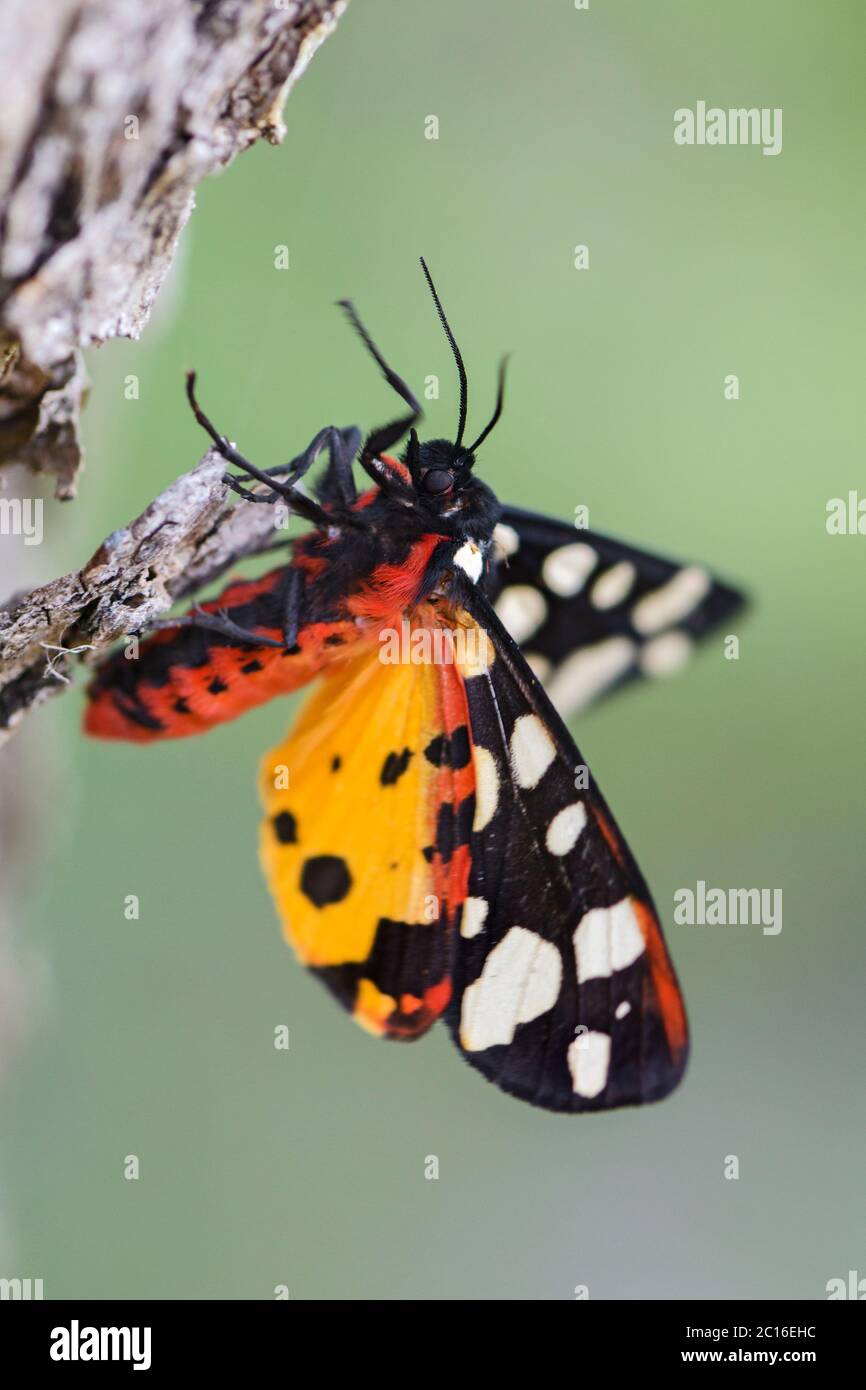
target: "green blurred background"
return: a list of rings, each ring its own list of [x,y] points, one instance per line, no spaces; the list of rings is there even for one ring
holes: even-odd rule
[[[594,526],[654,550],[706,562],[753,594],[738,661],[724,661],[719,639],[679,679],[634,691],[580,721],[575,732],[652,885],[686,992],[694,1033],[694,1058],[683,1089],[661,1106],[580,1119],[552,1116],[505,1097],[463,1064],[441,1027],[416,1047],[387,1046],[363,1035],[291,958],[257,869],[257,759],[284,730],[293,706],[273,704],[202,739],[143,749],[81,740],[78,691],[37,713],[30,732],[63,777],[61,799],[40,811],[44,840],[20,939],[51,965],[48,1007],[3,1093],[1,1160],[10,1272],[44,1279],[46,1297],[272,1298],[276,1284],[305,1299],[570,1299],[580,1283],[596,1298],[823,1298],[827,1280],[865,1266],[863,1190],[863,753],[865,537],[827,536],[825,503],[865,483],[863,463],[864,284],[863,6],[763,0],[557,3],[356,0],[289,100],[283,148],[256,148],[203,188],[175,270],[144,340],[90,354],[94,380],[80,508],[48,510],[44,580],[76,564],[198,458],[205,445],[182,400],[182,369],[197,365],[205,404],[251,457],[266,466],[294,455],[323,423],[379,424],[394,401],[331,303],[350,293],[396,366],[415,383],[439,373],[443,397],[429,409],[430,431],[449,434],[457,411],[451,365],[416,263],[427,255],[470,368],[471,423],[488,418],[499,352],[514,351],[506,417],[483,454],[483,476],[510,501],[569,518],[585,502]],[[677,148],[672,112],[697,103],[784,108],[784,151],[774,159],[753,148]],[[700,878],[713,886],[783,888],[784,929],[672,927],[672,893]],[[290,1026],[291,1051],[274,1051],[273,1029]],[[140,1156],[140,1181],[123,1180],[125,1155]],[[573,269],[575,244],[590,246],[590,270]],[[124,897],[140,895],[140,921],[124,920]],[[723,398],[726,374],[740,376],[740,400]],[[290,270],[274,270],[276,245],[290,247]],[[439,1156],[440,1180],[424,1180],[425,1156]],[[740,1180],[724,1180],[725,1156],[739,1156]],[[138,374],[140,399],[124,399],[126,374]],[[440,139],[424,138],[426,116],[439,116]]]

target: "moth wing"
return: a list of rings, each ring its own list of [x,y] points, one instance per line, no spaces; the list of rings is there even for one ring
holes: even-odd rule
[[[84,730],[89,736],[143,742],[201,734],[277,696],[287,694],[310,682],[323,666],[339,657],[358,638],[355,624],[344,620],[314,621],[308,600],[302,595],[299,632],[293,649],[257,642],[260,637],[282,644],[286,585],[292,574],[292,565],[277,568],[255,580],[232,580],[218,597],[200,605],[203,614],[228,621],[236,631],[219,632],[206,627],[181,625],[162,629],[141,640],[137,651],[117,650],[99,665],[87,691]],[[241,633],[249,633],[249,642],[243,640]]]
[[[400,661],[387,665],[377,649],[355,657],[328,675],[309,700],[287,738],[264,758],[260,791],[266,815],[261,834],[261,862],[287,937],[300,959],[323,981],[360,1024],[376,1034],[407,1039],[421,1035],[442,1012],[450,996],[455,920],[468,880],[468,835],[460,830],[471,813],[474,779],[469,755],[463,683],[455,666]]]
[[[493,564],[486,589],[497,614],[548,691],[556,708],[567,718],[639,676],[651,678],[672,674],[688,659],[696,643],[736,613],[743,603],[742,595],[710,575],[703,567],[666,560],[589,530],[578,530],[546,517],[507,507],[496,530]]]
[[[448,1017],[455,1040],[468,1061],[502,1089],[538,1105],[558,1111],[596,1110],[660,1099],[677,1086],[686,1065],[688,1047],[685,1009],[648,888],[595,782],[587,774],[582,757],[537,679],[483,596],[477,591],[465,603],[489,639],[489,660],[463,666],[476,778],[476,810],[470,842],[471,868],[455,963],[454,994]]]

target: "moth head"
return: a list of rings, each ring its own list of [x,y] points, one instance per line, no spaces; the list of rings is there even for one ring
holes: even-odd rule
[[[408,445],[401,459],[411,478],[418,510],[426,518],[440,522],[440,528],[457,536],[492,532],[497,506],[493,492],[473,476],[477,451],[499,420],[503,407],[506,358],[502,359],[499,370],[497,397],[492,417],[472,444],[463,442],[467,419],[468,385],[464,362],[425,261],[421,257],[421,265],[457,368],[459,387],[459,404],[457,428],[454,440],[440,439],[420,442],[414,428],[410,429]]]
[[[500,363],[496,402],[492,417],[471,445],[464,442],[467,418],[468,388],[464,362],[423,257],[421,265],[441,323],[453,355],[459,379],[459,404],[457,428],[454,440],[440,439],[420,442],[414,426],[421,416],[421,407],[408,385],[390,369],[349,301],[339,301],[385,378],[411,408],[411,414],[372,431],[358,456],[363,467],[377,481],[386,507],[391,509],[403,528],[407,514],[414,514],[422,525],[453,537],[491,535],[500,510],[492,491],[473,476],[477,452],[497,423],[503,410],[506,357]],[[386,450],[408,431],[408,443],[401,458],[396,458]]]
[[[425,527],[457,537],[474,536],[486,538],[491,534],[501,509],[491,489],[473,474],[474,452],[446,438],[420,442],[413,429],[403,459],[412,479],[415,508]]]
[[[441,323],[453,355],[458,374],[459,388],[459,404],[457,430],[453,445],[441,439],[420,446],[412,430],[406,462],[412,467],[409,456],[414,452],[416,458],[421,454],[421,461],[430,460],[423,483],[425,490],[432,494],[436,490],[444,491],[447,485],[444,474],[450,468],[459,479],[469,473],[474,465],[476,452],[498,422],[503,409],[506,356],[500,362],[496,403],[492,417],[471,446],[463,443],[467,417],[468,395],[468,382],[463,358],[446,316],[426,263],[422,256],[420,262]]]
[[[419,442],[416,432],[412,429],[404,456],[404,461],[411,474],[419,501],[447,509],[459,489],[468,481],[474,462],[471,452],[445,439],[441,439]]]

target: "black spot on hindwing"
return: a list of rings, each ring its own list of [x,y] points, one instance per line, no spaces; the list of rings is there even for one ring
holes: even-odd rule
[[[401,753],[389,752],[384,762],[380,775],[380,782],[382,786],[394,785],[407,769],[413,752],[406,746]]]
[[[456,728],[451,736],[450,764],[453,769],[460,769],[469,764],[471,752],[468,727],[464,724]]]
[[[297,843],[297,825],[294,814],[284,809],[273,818],[273,827],[278,840],[283,844],[292,844]]]
[[[460,726],[449,736],[440,733],[427,746],[424,751],[425,758],[436,767],[446,766],[456,770],[465,767],[469,762],[471,751],[468,729],[465,724]]]
[[[319,855],[306,860],[302,867],[300,883],[301,890],[311,903],[318,908],[337,903],[345,899],[353,882],[346,863],[342,857],[327,855]]]
[[[424,751],[424,756],[434,767],[441,767],[445,759],[445,755],[448,744],[448,740],[447,736],[443,734],[438,734],[427,746]]]
[[[439,810],[437,821],[436,838],[436,848],[443,863],[449,862],[453,852],[455,841],[455,819],[454,808],[451,803],[444,803]]]

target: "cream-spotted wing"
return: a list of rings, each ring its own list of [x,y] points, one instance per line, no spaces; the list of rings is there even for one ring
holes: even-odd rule
[[[703,567],[664,560],[591,531],[573,529],[559,522],[515,508],[506,508],[496,529],[493,560],[485,588],[506,629],[511,633],[562,715],[566,718],[637,676],[656,677],[671,674],[688,658],[696,641],[734,615],[743,603],[742,595],[712,577]]]
[[[558,1111],[586,1111],[660,1099],[676,1086],[684,1070],[688,1049],[685,1010],[647,886],[576,746],[540,684],[480,591],[466,592],[464,605],[480,630],[486,656],[462,664],[476,782],[476,803],[471,838],[468,895],[462,909],[449,1025],[466,1059],[499,1087],[530,1102]]]

